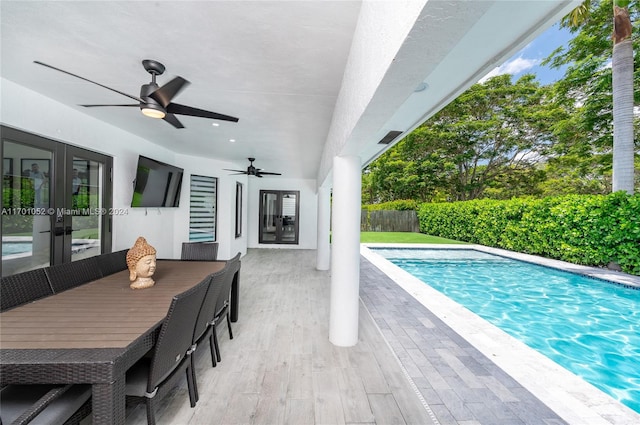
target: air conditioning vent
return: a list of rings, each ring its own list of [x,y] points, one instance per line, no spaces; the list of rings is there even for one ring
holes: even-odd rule
[[[402,131],[390,131],[377,143],[380,144],[385,144],[385,145],[390,143],[403,133]]]

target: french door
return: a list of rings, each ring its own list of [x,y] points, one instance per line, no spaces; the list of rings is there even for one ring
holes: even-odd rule
[[[2,127],[2,175],[3,181],[2,214],[2,275],[5,276],[40,267],[67,262],[111,251],[111,188],[111,177],[112,159],[107,156],[6,127]]]
[[[299,230],[299,191],[261,190],[259,212],[260,216],[259,239],[259,243],[272,244],[298,244]]]

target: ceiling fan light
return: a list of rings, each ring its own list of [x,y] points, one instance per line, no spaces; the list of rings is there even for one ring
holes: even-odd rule
[[[166,112],[158,105],[151,103],[147,103],[146,105],[141,107],[141,111],[144,115],[149,117],[158,119],[162,119],[166,116]]]

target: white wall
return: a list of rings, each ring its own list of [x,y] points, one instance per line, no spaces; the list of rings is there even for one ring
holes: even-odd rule
[[[6,79],[0,79],[0,123],[54,140],[102,153],[113,157],[113,208],[125,208],[128,214],[113,217],[113,251],[131,247],[138,236],[143,236],[157,249],[159,258],[179,258],[181,242],[188,240],[189,181],[191,173],[219,177],[218,208],[219,215],[217,225],[220,259],[230,258],[238,252],[246,253],[247,245],[257,247],[258,198],[259,184],[267,184],[263,188],[301,190],[301,219],[300,248],[315,248],[316,238],[316,209],[315,181],[280,180],[276,178],[250,179],[242,175],[231,175],[222,168],[237,168],[238,164],[178,154],[160,147],[146,140],[88,116],[48,98],[26,89]],[[185,169],[179,208],[131,208],[130,203],[133,190],[137,159],[141,154]],[[235,190],[236,180],[244,184],[243,233],[242,237],[235,239]]]
[[[297,180],[278,177],[250,177],[248,183],[248,209],[250,213],[248,221],[248,248],[254,248],[259,247],[266,248],[307,249],[316,249],[317,245],[317,203],[316,180]],[[259,212],[260,190],[287,190],[300,191],[299,209],[299,245],[279,244],[259,244]]]

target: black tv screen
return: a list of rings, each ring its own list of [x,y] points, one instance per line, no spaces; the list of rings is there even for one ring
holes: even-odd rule
[[[183,173],[183,169],[140,155],[138,159],[136,177],[134,184],[134,188],[131,205],[133,207],[179,207],[179,202]]]

